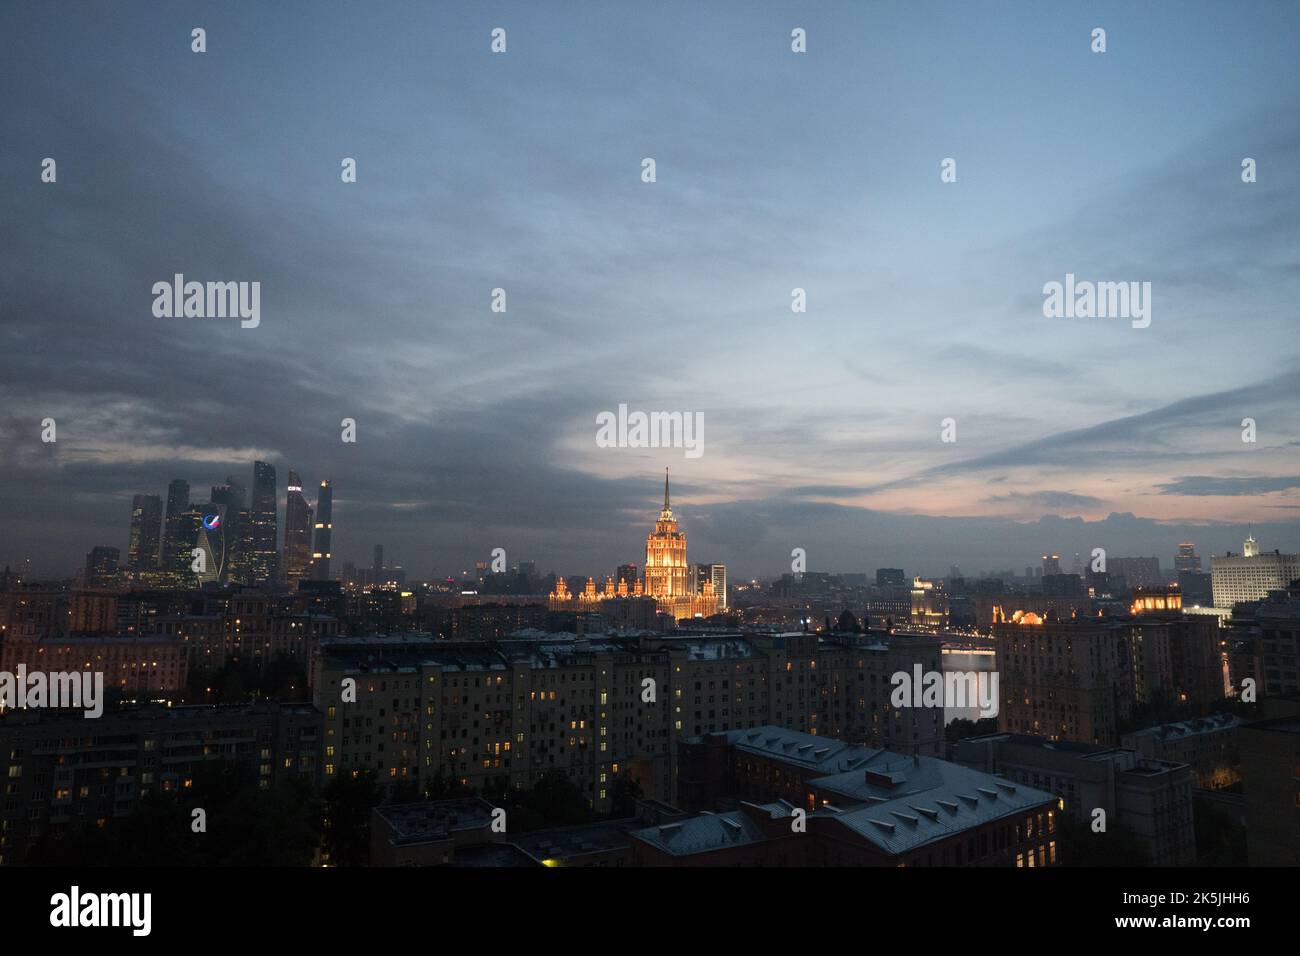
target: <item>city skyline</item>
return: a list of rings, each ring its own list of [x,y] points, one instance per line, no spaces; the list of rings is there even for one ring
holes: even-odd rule
[[[289,559],[290,541],[306,557],[298,572],[285,578],[290,584],[299,579],[339,577],[347,567],[365,568],[362,558],[350,556],[344,559],[332,558],[333,523],[332,518],[333,484],[327,479],[322,480],[314,503],[305,498],[298,472],[289,468],[284,496],[275,495],[276,509],[269,518],[274,529],[283,528],[283,545],[274,549],[273,564],[294,563]],[[1236,540],[1226,535],[1229,526],[1217,526],[1213,536],[1197,535],[1197,542],[1183,538],[1132,551],[1107,549],[1109,559],[1154,557],[1162,570],[1170,572],[1172,578],[1180,569],[1180,561],[1186,559],[1185,550],[1191,548],[1197,562],[1207,562],[1210,556],[1250,553],[1252,548],[1263,552],[1294,551],[1280,543],[1266,540],[1262,546],[1255,537],[1258,528],[1249,524]],[[1090,564],[1092,547],[1060,548],[1056,542],[1077,535],[1082,522],[1059,522],[1056,527],[1040,522],[1045,537],[1052,536],[1041,557],[1043,573],[1047,573],[1049,555],[1054,573],[1069,573]],[[944,578],[959,570],[966,576],[975,577],[1010,573],[1019,576],[1024,569],[1038,565],[1039,557],[1035,554],[1022,555],[1022,563],[962,568],[960,562],[943,563],[952,553],[937,547],[926,565],[908,564],[909,575],[928,578]],[[75,560],[79,569],[92,550],[108,548],[127,556],[121,567],[139,571],[144,554],[136,543],[139,537],[149,538],[148,520],[141,521],[141,508],[146,499],[155,498],[154,508],[160,509],[161,497],[144,493],[134,495],[126,529],[127,547],[118,548],[115,543],[97,542]],[[508,568],[516,568],[525,562],[537,566],[545,565],[548,573],[568,576],[589,574],[617,579],[624,567],[636,567],[620,563],[607,565],[580,554],[559,558],[554,566],[528,553],[509,552]],[[486,564],[493,548],[486,552],[465,555],[463,561],[427,571],[408,564],[390,551],[386,567],[402,568],[412,580],[449,580],[468,573],[478,564]],[[169,567],[169,550],[175,550],[176,531],[168,535],[168,520],[180,515],[178,503],[169,502],[166,520],[158,510],[159,526],[152,529],[158,566]],[[174,495],[178,486],[185,487],[184,512],[198,514],[203,503],[217,505],[217,498],[230,492],[232,482],[241,496],[244,488],[234,476],[227,476],[226,485],[212,485],[213,499],[208,503],[189,495],[189,484],[183,479],[173,479],[168,497]],[[834,574],[852,573],[873,575],[878,568],[907,564],[886,555],[885,559],[865,566],[807,566],[806,570]],[[752,574],[745,572],[737,575],[733,566],[733,579],[772,579],[789,572],[783,567]],[[256,563],[240,567],[253,569],[251,576],[266,583],[277,582],[282,577],[276,573],[258,572]],[[257,461],[252,465],[256,483],[265,466],[274,482],[275,467]],[[383,560],[385,542],[366,544],[378,563]],[[672,513],[668,508],[668,473],[665,469],[664,513],[671,521]],[[1151,534],[1168,538],[1169,526],[1151,525]],[[18,571],[26,563],[22,560],[4,559],[8,567]],[[312,545],[325,547],[328,558],[317,568],[321,554]],[[54,579],[75,576],[75,570],[63,575],[31,575]],[[320,510],[320,493],[328,494],[329,503]],[[1111,516],[1111,520],[1132,520],[1132,516]],[[291,534],[291,523],[306,540]],[[710,560],[727,565],[714,554]],[[251,538],[243,544],[246,550],[252,546]],[[1208,572],[1208,563],[1197,569]],[[1200,532],[1212,530],[1202,525]]]
[[[303,0],[146,3],[0,4],[0,776],[0,874],[13,873],[15,925],[192,939],[222,902],[219,931],[248,937],[268,899],[301,940],[376,937],[376,918],[443,901],[465,923],[481,877],[518,882],[531,933],[574,908],[544,871],[573,868],[631,891],[662,868],[727,873],[739,901],[812,869],[878,868],[871,896],[897,924],[970,909],[956,885],[973,868],[1007,926],[982,931],[994,943],[1062,929],[1234,931],[1269,924],[1284,897],[1265,868],[1300,865],[1300,0],[911,1],[733,0],[579,4],[560,0]],[[772,922],[735,907],[705,918],[726,929]],[[622,926],[650,910],[628,892],[612,907]],[[255,891],[227,907],[226,868]]]

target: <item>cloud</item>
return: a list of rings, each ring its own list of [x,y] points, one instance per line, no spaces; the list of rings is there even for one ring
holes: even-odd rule
[[[1223,477],[1194,475],[1177,477],[1174,481],[1158,485],[1161,494],[1193,496],[1226,496],[1263,495],[1300,487],[1300,476],[1255,476]]]
[[[876,56],[776,57],[785,26],[776,7],[739,22],[727,11],[682,7],[695,36],[728,36],[724,45],[681,43],[682,21],[609,7],[556,33],[545,11],[514,5],[511,55],[488,60],[475,12],[395,4],[380,17],[312,16],[310,44],[293,6],[213,10],[211,53],[189,54],[187,13],[53,8],[41,19],[2,11],[8,53],[0,113],[0,491],[3,561],[34,553],[41,567],[65,572],[95,543],[124,544],[132,493],[163,493],[171,477],[188,478],[199,498],[229,473],[250,484],[253,457],[336,483],[335,554],[365,557],[378,541],[417,575],[456,569],[496,548],[579,574],[642,558],[666,463],[695,556],[753,570],[779,570],[797,545],[830,566],[1005,566],[1103,530],[1129,548],[1163,548],[1164,524],[1095,520],[1104,512],[1187,505],[1191,490],[1250,461],[1258,489],[1290,478],[1300,383],[1291,338],[1300,283],[1296,192],[1282,173],[1300,154],[1297,113],[1270,98],[1287,75],[1263,57],[1243,91],[1164,68],[1197,55],[1185,44],[1149,46],[1151,61],[1125,67],[1151,98],[1136,114],[1114,78],[1088,88],[1103,123],[1063,156],[1053,132],[1079,75],[1048,46],[1030,46],[1011,75],[987,68],[987,49],[959,28],[939,56],[968,78],[954,101],[946,74],[914,68],[934,58],[933,37],[895,11],[884,34],[866,12],[813,35],[886,37]],[[1037,289],[1065,271],[1158,281],[1152,329],[1046,323]],[[701,461],[593,446],[593,415],[619,404],[707,412],[707,452]],[[261,281],[262,326],[151,317],[151,284],[180,271],[192,278]],[[934,128],[964,141],[961,184],[938,189]],[[1001,20],[953,6],[952,17],[990,43],[1010,42]],[[1179,142],[1138,148],[1127,137],[1154,123],[1177,126]],[[1241,142],[1260,157],[1261,183],[1245,188],[1235,177]],[[1265,13],[1235,27],[1258,48],[1272,32]],[[1221,49],[1215,18],[1195,18],[1201,51]],[[58,156],[58,185],[41,185],[33,157]],[[1260,445],[1244,448],[1236,432],[1244,415],[1260,421]],[[359,158],[359,183],[338,182],[339,158]],[[639,160],[657,155],[661,181],[641,184]],[[960,443],[939,443],[939,420],[958,418]],[[808,288],[810,312],[789,312],[792,287]],[[489,291],[507,288],[509,312],[488,312]],[[358,444],[338,441],[343,416],[358,420]],[[57,445],[38,441],[43,417],[59,421]],[[1034,37],[1060,33],[1048,17],[1033,14]],[[1079,522],[1038,521],[1044,511],[1078,511]],[[884,97],[863,66],[895,78]]]
[[[1041,491],[1037,492],[1020,492],[983,498],[986,503],[995,504],[1009,503],[1031,508],[1044,509],[1055,509],[1093,508],[1102,504],[1102,500],[1093,496],[1083,495],[1062,491]]]

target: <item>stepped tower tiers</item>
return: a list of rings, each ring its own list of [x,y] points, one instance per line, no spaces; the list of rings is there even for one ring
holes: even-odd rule
[[[647,538],[644,578],[635,582],[634,588],[630,592],[623,580],[616,587],[612,579],[606,579],[603,589],[597,589],[594,581],[589,581],[584,593],[574,596],[560,580],[555,591],[550,594],[550,607],[554,610],[568,610],[580,607],[597,611],[601,601],[629,596],[646,596],[654,598],[660,611],[678,618],[711,616],[719,611],[719,602],[711,581],[706,581],[698,592],[694,588],[686,553],[686,536],[679,528],[671,508],[669,478],[666,468],[663,506],[657,521]]]
[[[685,534],[679,530],[671,508],[668,473],[666,469],[663,508],[653,530],[647,537],[645,569],[645,592],[660,601],[670,601],[691,596],[689,569],[686,558],[687,543]]]

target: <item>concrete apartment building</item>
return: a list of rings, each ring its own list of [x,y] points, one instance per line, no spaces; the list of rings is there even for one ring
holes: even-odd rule
[[[93,720],[46,711],[14,711],[0,718],[0,766],[5,782],[4,804],[0,811],[0,865],[22,863],[29,847],[47,831],[56,837],[71,828],[129,815],[151,791],[186,788],[200,764],[218,760],[233,760],[256,774],[260,787],[269,788],[290,775],[317,778],[321,716],[309,705],[260,704],[154,707],[110,711]]]
[[[1131,715],[1134,704],[1132,656],[1126,628],[1100,619],[1051,623],[1033,617],[1025,622],[999,621],[994,626],[1002,699],[997,725],[1001,731],[1109,745],[1118,740],[1119,725]]]
[[[942,747],[942,709],[890,707],[890,676],[919,660],[938,671],[941,645],[936,638],[891,635],[735,634],[580,638],[572,634],[539,639],[453,644],[412,638],[323,641],[312,667],[313,696],[325,719],[323,776],[372,769],[383,783],[431,780],[440,773],[474,788],[501,774],[520,787],[530,785],[547,772],[561,772],[576,782],[599,812],[607,812],[612,784],[621,774],[636,779],[647,797],[672,802],[675,785],[678,739],[700,734],[770,724],[882,746],[904,753],[939,754]],[[356,702],[343,701],[344,680],[355,680]]]
[[[1137,835],[1155,865],[1192,865],[1195,861],[1195,838],[1193,820],[1194,770],[1189,764],[1148,758],[1135,751],[1012,733],[1000,733],[959,740],[952,757],[956,762],[1052,793],[1061,800],[1060,809],[1075,822],[1091,824],[1095,809],[1105,810],[1107,821],[1119,822]]]
[[[1300,600],[1292,596],[1289,600],[1260,602],[1255,613],[1255,622],[1258,629],[1258,642],[1259,668],[1262,679],[1261,694],[1268,696],[1300,695]]]
[[[1125,734],[1120,742],[1123,748],[1135,751],[1144,758],[1191,765],[1196,775],[1196,786],[1201,789],[1214,790],[1230,787],[1241,780],[1239,741],[1240,718],[1230,715],[1213,715],[1198,719],[1162,724]]]
[[[1300,694],[1284,697],[1266,698],[1260,702],[1264,720],[1242,724],[1239,732],[1246,814],[1248,864],[1252,866],[1300,866]]]
[[[154,700],[169,698],[184,688],[187,676],[188,657],[185,646],[177,638],[165,636],[67,636],[42,639],[12,636],[0,643],[0,671],[15,673],[21,663],[28,671],[55,672],[91,671],[104,673],[104,690],[117,690],[128,700],[137,699]]]
[[[993,625],[1003,702],[998,716],[999,730],[1107,745],[1118,744],[1120,728],[1138,706],[1166,702],[1195,703],[1205,708],[1225,696],[1222,658],[1217,623],[1211,618],[1155,612],[1117,619],[1087,618],[1052,623],[1032,614],[1015,621],[998,621]]]

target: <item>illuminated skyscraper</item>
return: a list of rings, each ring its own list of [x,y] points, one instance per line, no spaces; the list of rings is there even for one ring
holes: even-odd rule
[[[284,579],[291,584],[306,576],[312,560],[312,510],[302,493],[301,477],[291,469],[288,473],[288,480],[282,568]]]
[[[635,565],[623,565],[618,568],[617,579],[608,576],[601,587],[593,578],[588,578],[583,588],[572,592],[564,578],[557,579],[555,590],[548,595],[551,610],[586,610],[599,611],[601,602],[618,599],[652,597],[660,611],[675,618],[705,617],[716,613],[720,604],[715,594],[713,567],[721,568],[725,583],[725,569],[720,566],[702,566],[710,570],[697,587],[686,558],[686,537],[679,529],[670,506],[668,477],[666,472],[663,508],[654,529],[647,538],[644,586],[636,578]]]
[[[161,500],[158,495],[135,495],[133,499],[131,525],[128,546],[128,564],[131,570],[136,572],[154,570],[158,565],[162,513]]]
[[[204,529],[205,534],[200,536],[200,543],[206,537],[206,544],[215,559],[220,579],[242,584],[248,582],[248,559],[252,548],[251,523],[246,503],[246,487],[232,477],[228,477],[226,485],[212,486],[210,505],[203,509],[205,516],[218,512],[223,519],[217,530]]]
[[[725,564],[711,564],[712,578],[712,588],[717,601],[718,611],[726,610],[728,606],[727,587],[727,570]]]
[[[119,549],[107,546],[96,546],[87,554],[84,579],[87,586],[92,587],[106,587],[115,583],[118,570],[120,553]]]
[[[647,538],[644,593],[654,598],[662,611],[676,618],[712,615],[717,612],[718,602],[711,574],[696,587],[686,555],[687,544],[685,534],[679,530],[670,505],[668,473],[666,469],[663,508],[654,529]]]
[[[277,530],[277,496],[275,467],[269,463],[257,461],[254,465],[254,481],[249,512],[248,553],[242,557],[248,580],[251,584],[261,585],[273,581],[276,577],[278,565],[278,554],[276,546]]]
[[[190,565],[189,549],[193,547],[193,538],[189,535],[193,530],[193,523],[187,515],[189,511],[189,483],[182,479],[176,479],[169,483],[162,550],[162,570],[169,572],[187,573]]]
[[[678,531],[678,524],[673,515],[670,505],[668,473],[666,469],[663,508],[654,530],[647,538],[645,570],[645,593],[659,600],[689,597],[692,592],[688,565],[686,559],[686,538],[683,532]]]
[[[1178,545],[1178,553],[1174,561],[1175,570],[1179,572],[1199,572],[1201,568],[1201,557],[1195,553],[1195,546],[1193,542],[1183,542]]]
[[[314,527],[315,536],[312,557],[311,575],[312,580],[330,580],[330,572],[332,519],[332,483],[328,480],[321,480],[316,507],[316,519]]]

